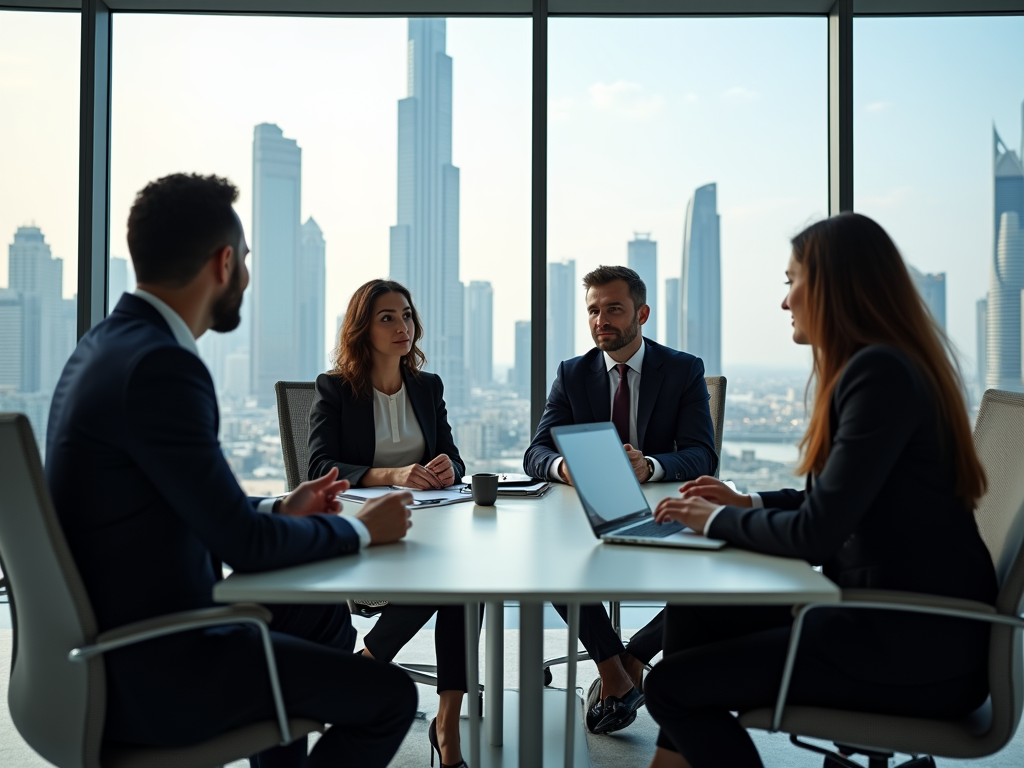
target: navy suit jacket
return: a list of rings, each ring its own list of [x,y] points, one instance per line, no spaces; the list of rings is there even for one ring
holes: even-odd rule
[[[644,339],[646,346],[641,373],[640,390],[636,420],[638,443],[635,447],[661,464],[665,470],[664,481],[685,481],[704,475],[713,475],[718,465],[703,364],[699,358]],[[533,477],[548,478],[551,465],[559,455],[549,430],[556,426],[611,421],[611,390],[603,352],[595,347],[584,355],[560,363],[544,412],[533,440],[524,457],[524,471]]]
[[[348,385],[337,377],[326,373],[319,375],[315,383],[315,394],[310,413],[308,480],[324,476],[333,466],[339,469],[339,479],[348,479],[354,487],[373,465],[376,446],[374,414],[374,402],[372,397],[356,398]],[[423,434],[426,448],[420,461],[422,465],[445,453],[452,461],[455,473],[455,482],[460,482],[465,472],[465,466],[454,443],[443,397],[443,386],[440,376],[421,371],[417,377],[403,373],[406,392]]]
[[[257,499],[246,498],[223,457],[218,440],[219,415],[211,376],[201,360],[178,343],[161,315],[144,299],[125,294],[112,313],[84,336],[65,367],[54,394],[48,426],[46,474],[55,509],[95,611],[100,631],[167,613],[212,606],[216,559],[243,573],[266,570],[357,552],[360,540],[347,520],[331,514],[299,518],[256,512]],[[189,640],[182,634],[108,654],[108,674],[117,674],[121,656],[154,654],[161,647],[184,647]]]

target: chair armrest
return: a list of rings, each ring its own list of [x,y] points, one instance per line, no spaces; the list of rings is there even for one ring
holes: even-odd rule
[[[1024,629],[1024,616],[1015,616],[998,613],[993,606],[975,601],[927,594],[879,590],[844,590],[841,603],[819,603],[800,606],[796,613],[791,632],[789,647],[772,722],[771,732],[777,732],[780,728],[787,695],[791,680],[805,615],[812,610],[820,608],[883,610],[918,613],[979,621],[1010,626],[1019,629]]]
[[[98,635],[94,644],[72,649],[67,656],[70,662],[82,662],[116,649],[141,642],[194,629],[235,624],[248,624],[256,626],[260,633],[264,649],[281,738],[281,745],[287,745],[292,741],[279,680],[268,623],[272,618],[272,613],[263,606],[255,604],[237,604],[176,613],[132,623]]]

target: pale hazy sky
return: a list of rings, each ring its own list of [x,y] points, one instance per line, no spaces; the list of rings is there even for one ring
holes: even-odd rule
[[[790,342],[788,317],[779,309],[789,236],[827,212],[827,30],[824,18],[756,19],[551,19],[549,46],[549,259],[577,259],[577,276],[600,263],[623,263],[633,231],[651,232],[659,247],[659,281],[679,275],[685,203],[697,186],[716,181],[722,219],[723,363],[801,368],[807,356]],[[405,96],[406,21],[117,14],[114,21],[111,251],[127,258],[123,227],[134,192],[154,177],[175,171],[215,172],[231,177],[243,191],[237,210],[248,228],[251,211],[252,130],[258,122],[276,122],[303,150],[302,215],[317,218],[327,241],[327,337],[355,285],[388,271],[388,227],[395,222],[397,100]],[[879,219],[919,270],[947,272],[949,326],[953,339],[970,359],[974,353],[974,301],[986,292],[992,237],[991,129],[994,121],[1008,145],[1019,148],[1024,80],[1024,17],[946,19],[859,19],[855,22],[856,208]],[[528,19],[455,19],[448,22],[448,51],[454,60],[454,163],[461,168],[461,279],[492,280],[495,288],[495,362],[512,362],[514,322],[529,316],[531,31]],[[78,15],[0,12],[0,234],[7,245],[19,224],[37,223],[65,265],[65,295],[73,295],[77,257]],[[580,301],[577,349],[590,346]],[[6,247],[0,253],[0,286],[6,282]]]

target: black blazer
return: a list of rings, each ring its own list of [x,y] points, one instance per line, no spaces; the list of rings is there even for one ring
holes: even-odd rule
[[[638,449],[646,455],[658,460],[665,469],[664,481],[671,482],[690,480],[703,475],[713,475],[718,465],[703,364],[699,358],[644,339],[646,346],[641,373],[637,418]],[[559,455],[549,430],[556,426],[611,421],[611,392],[603,352],[595,347],[584,355],[560,363],[544,412],[533,440],[524,457],[524,471],[536,478],[547,478],[552,464]]]
[[[348,479],[354,487],[373,465],[376,445],[373,397],[355,398],[350,386],[331,374],[319,374],[315,384],[315,394],[309,416],[309,460],[307,479],[315,479],[324,475],[334,466],[339,469],[339,479]],[[460,482],[465,472],[465,466],[454,443],[443,397],[443,385],[439,376],[424,371],[415,376],[402,372],[406,392],[423,434],[426,448],[420,463],[424,465],[441,454],[447,454],[454,466],[456,483]]]
[[[219,415],[211,376],[200,358],[178,344],[166,322],[147,301],[126,293],[111,314],[83,337],[64,369],[54,393],[48,426],[46,468],[47,483],[63,530],[95,610],[100,631],[155,616],[213,605],[214,558],[243,573],[268,570],[356,552],[360,541],[349,523],[339,516],[321,515],[299,518],[255,512],[258,499],[247,498],[224,459],[218,439]]]
[[[934,394],[920,371],[902,352],[878,344],[861,350],[851,358],[834,389],[830,418],[833,445],[825,467],[818,477],[809,478],[805,492],[792,490],[761,493],[765,509],[726,507],[715,518],[706,534],[757,552],[804,559],[823,568],[823,572],[841,587],[910,591],[995,603],[997,584],[992,559],[980,536],[972,510],[954,495],[954,468],[950,434],[938,419]],[[837,660],[863,658],[855,649],[895,643],[901,626],[913,633],[940,633],[946,643],[956,636],[988,633],[987,627],[970,627],[954,620],[891,613],[887,615],[847,612],[849,626],[830,637]],[[935,665],[952,673],[978,661],[938,652],[943,643],[936,640],[929,646],[913,645],[914,654],[936,652]],[[890,649],[897,657],[911,648]],[[884,674],[900,674],[897,666]]]

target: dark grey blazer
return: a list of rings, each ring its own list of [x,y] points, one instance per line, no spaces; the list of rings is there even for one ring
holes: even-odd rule
[[[315,383],[315,394],[309,417],[309,461],[307,479],[315,479],[324,475],[334,466],[339,469],[339,479],[348,479],[354,487],[373,465],[376,443],[372,397],[356,398],[348,385],[332,374],[320,374]],[[420,463],[424,465],[441,454],[447,454],[454,466],[457,483],[465,473],[465,466],[454,443],[443,397],[443,386],[440,376],[421,371],[418,376],[403,374],[406,391],[424,437],[426,449]]]

